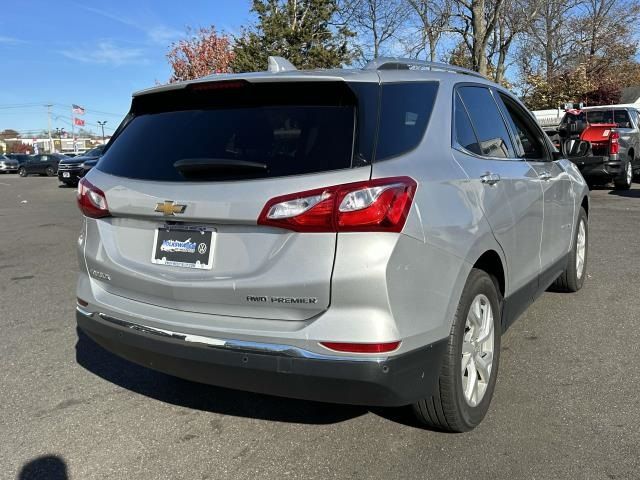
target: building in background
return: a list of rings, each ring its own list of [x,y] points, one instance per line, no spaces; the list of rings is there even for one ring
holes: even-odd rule
[[[52,149],[48,138],[19,138],[7,138],[0,142],[0,150],[6,152],[13,151],[12,146],[16,144],[25,145],[28,149],[28,153],[32,154],[36,152],[41,153],[51,152],[53,151],[64,154],[67,153],[81,153],[103,143],[102,138],[80,137],[76,138],[76,145],[71,137],[53,138],[53,147]],[[105,143],[109,141],[110,137],[105,137]]]

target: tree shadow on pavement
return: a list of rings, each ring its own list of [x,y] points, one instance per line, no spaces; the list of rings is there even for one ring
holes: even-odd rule
[[[187,381],[137,365],[110,353],[97,344],[77,328],[76,358],[79,365],[96,375],[127,390],[164,402],[188,408],[234,416],[291,423],[314,424],[330,424],[345,421],[366,414],[369,410],[365,407],[332,404],[276,397],[267,395],[239,391]]]
[[[69,478],[65,461],[60,457],[56,455],[45,455],[31,460],[23,466],[17,476],[17,480],[68,480]]]

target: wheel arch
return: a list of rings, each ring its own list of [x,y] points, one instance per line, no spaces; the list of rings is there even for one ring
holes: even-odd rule
[[[589,197],[588,195],[584,195],[581,202],[580,206],[584,209],[587,216],[588,219],[589,217],[589,208],[590,206]]]
[[[503,260],[496,250],[491,249],[486,251],[477,259],[473,265],[474,268],[484,271],[492,277],[502,298],[504,298],[506,291],[506,270],[503,263]]]

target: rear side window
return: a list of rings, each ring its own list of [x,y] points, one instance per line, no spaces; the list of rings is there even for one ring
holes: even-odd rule
[[[614,110],[614,121],[618,126],[620,128],[631,128],[631,123],[628,112],[625,110]]]
[[[513,157],[512,150],[507,129],[493,97],[488,89],[484,87],[468,86],[458,88],[458,92],[467,110],[480,144],[480,148],[482,155],[491,157],[502,158],[509,158]]]
[[[432,111],[437,92],[438,86],[437,82],[412,82],[410,83],[382,84],[381,94],[380,118],[378,140],[375,157],[377,161],[384,160],[415,149],[423,137]]]
[[[147,95],[134,99],[131,118],[110,145],[97,167],[107,173],[130,178],[165,181],[205,180],[276,177],[350,168],[355,146],[356,109],[357,98],[344,82],[256,84],[235,81],[224,83],[201,84],[196,87]],[[199,164],[198,168],[187,171],[186,165]]]

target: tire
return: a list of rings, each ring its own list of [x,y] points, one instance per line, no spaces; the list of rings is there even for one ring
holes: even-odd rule
[[[571,292],[576,292],[582,288],[586,276],[588,253],[588,220],[585,210],[581,206],[572,243],[573,246],[568,261],[567,268],[553,284],[553,289],[558,291]],[[579,244],[583,242],[582,259],[580,265],[580,258],[578,254],[581,247]],[[581,224],[584,230],[583,240],[580,240],[581,232]]]
[[[56,175],[56,171],[51,167],[47,167],[45,171],[46,176],[51,177],[55,175]]]
[[[614,179],[614,188],[617,190],[630,190],[633,180],[633,174],[631,160],[629,160],[625,165],[624,174],[620,177]]]
[[[436,389],[431,396],[418,401],[413,407],[417,420],[427,427],[439,430],[453,432],[463,432],[471,430],[479,424],[487,413],[495,387],[498,370],[500,351],[501,323],[499,294],[494,281],[486,272],[474,268],[467,279],[453,322]],[[482,324],[485,328],[478,328],[472,320],[471,307],[484,307],[484,312],[492,313],[492,321],[487,314],[479,316],[486,318]],[[492,360],[489,364],[488,379],[483,377],[476,368],[476,360],[486,362],[490,350],[492,350]],[[465,387],[470,387],[469,382],[474,370],[477,386],[476,395],[465,396]],[[476,343],[484,348],[475,348],[476,344],[467,340],[478,336],[476,330],[487,335],[487,340]],[[463,372],[463,360],[467,366]],[[492,344],[489,349],[489,340]],[[463,359],[463,347],[465,352]]]
[[[28,175],[28,173],[24,167],[20,167],[18,171],[19,176],[22,177],[27,177]]]

